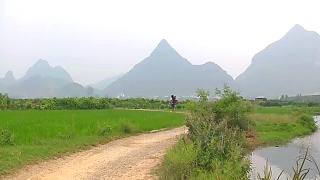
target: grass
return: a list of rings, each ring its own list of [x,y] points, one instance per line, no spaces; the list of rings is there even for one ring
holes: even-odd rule
[[[117,138],[158,129],[171,128],[183,125],[185,117],[185,114],[163,112],[145,111],[119,110],[81,110],[41,111],[34,111],[0,111],[0,175],[8,173],[27,164],[34,163],[40,160],[44,160],[89,148],[90,147],[105,143]]]
[[[269,107],[255,106],[253,109],[253,113],[264,114],[281,114],[279,115],[288,114],[292,114],[297,111],[303,111],[310,114],[316,115],[320,115],[320,107],[297,107],[291,106],[273,107]]]
[[[309,107],[305,109],[309,110],[307,111],[310,113],[314,115],[320,115],[320,107]]]
[[[249,163],[249,159],[244,158],[241,162],[237,159],[232,159],[232,157],[239,157],[242,149],[236,150],[236,145],[241,143],[241,141],[235,142],[235,137],[231,138],[226,136],[216,137],[216,140],[225,139],[225,142],[230,142],[233,148],[227,148],[221,153],[223,154],[228,153],[225,150],[234,149],[228,156],[230,158],[224,159],[219,156],[214,156],[210,157],[207,155],[218,150],[212,150],[207,153],[199,155],[200,148],[194,144],[190,143],[190,139],[186,138],[181,139],[177,145],[172,149],[168,150],[164,161],[157,172],[161,179],[248,179],[247,174],[239,175],[244,172],[247,173]],[[252,139],[248,136],[248,140],[253,141],[254,142],[249,142],[250,146],[244,146],[248,152],[257,147],[263,145],[263,146],[280,145],[287,143],[296,137],[311,134],[315,129],[313,120],[308,113],[315,111],[312,109],[287,106],[288,107],[263,107],[255,106],[252,113],[248,117],[253,123],[253,135],[260,134]],[[206,171],[198,166],[202,159],[212,161],[209,171]],[[212,147],[221,147],[222,143],[212,141],[208,141],[207,136],[204,136],[205,144],[209,144],[212,143]],[[266,171],[266,177],[268,177],[270,171]],[[198,131],[199,135],[204,131]],[[199,122],[194,125],[201,125]],[[206,129],[201,126],[200,128]]]
[[[264,142],[268,145],[277,145],[284,144],[289,142],[294,138],[299,136],[303,136],[311,133],[310,129],[308,127],[301,125],[303,124],[298,123],[298,117],[296,116],[285,114],[280,115],[278,114],[252,114],[248,117],[254,121],[255,130],[260,134],[259,141]]]
[[[267,107],[255,106],[253,109],[253,113],[260,114],[277,114],[281,115],[286,114],[291,114],[293,113],[295,109],[294,108],[290,106],[278,107]]]
[[[178,179],[187,179],[192,177],[196,170],[195,167],[196,161],[198,157],[197,157],[200,150],[197,146],[191,143],[184,143],[184,139],[180,139],[173,149],[169,149],[166,154],[165,159],[163,163],[156,172],[159,176],[159,179],[173,180]]]

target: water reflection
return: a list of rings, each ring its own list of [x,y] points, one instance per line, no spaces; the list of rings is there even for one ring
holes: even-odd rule
[[[293,174],[293,166],[296,166],[296,158],[300,157],[304,155],[309,145],[309,151],[316,163],[320,166],[320,132],[319,130],[312,135],[307,137],[294,139],[292,142],[284,146],[278,147],[270,147],[259,149],[253,152],[251,157],[252,161],[253,172],[262,174],[267,158],[270,166],[272,168],[273,178],[277,178],[277,177],[283,169],[285,174],[281,176],[281,179],[285,179]],[[316,166],[309,162],[307,162],[304,168],[310,168],[311,170],[309,174],[308,178],[315,179],[316,174],[317,176]],[[318,127],[320,127],[320,116],[315,116],[314,118]]]

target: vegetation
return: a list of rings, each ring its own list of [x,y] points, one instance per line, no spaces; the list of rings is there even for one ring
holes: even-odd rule
[[[270,114],[285,115],[289,115],[293,113],[294,112],[294,108],[290,106],[276,107],[266,107],[258,106],[254,106],[252,113],[257,114]]]
[[[315,113],[316,107],[282,106],[271,107],[267,107],[255,106],[252,113],[249,116],[249,118],[253,123],[255,131],[259,133],[260,137],[256,139],[260,144],[269,145],[278,145],[287,143],[295,137],[307,135],[318,130],[311,115]]]
[[[284,114],[283,115],[275,114],[252,114],[248,116],[254,123],[254,129],[258,132],[260,136],[256,140],[260,142],[265,145],[278,145],[287,143],[294,138],[298,136],[302,136],[307,135],[317,130],[317,128],[311,116],[306,114],[302,114],[297,116]]]
[[[206,95],[209,94],[200,90],[201,94],[201,101],[195,103],[194,108],[190,109],[190,114],[187,118],[187,126],[189,130],[188,136],[181,140],[175,149],[169,151],[162,166],[159,171],[160,178],[165,179],[246,179],[250,168],[250,163],[246,156],[245,148],[246,144],[245,133],[251,128],[251,123],[246,116],[251,110],[251,104],[239,97],[237,93],[231,91],[226,85],[223,92],[216,91],[216,95],[221,98],[217,101],[207,101]],[[189,158],[181,158],[186,156],[187,154]]]
[[[179,101],[177,109],[189,111],[188,115],[173,113],[142,111],[123,110],[119,109],[150,109],[171,110],[169,101],[139,98],[129,99],[105,98],[97,99],[92,97],[82,98],[24,99],[13,99],[4,94],[0,94],[0,175],[9,172],[26,164],[77,151],[118,138],[137,133],[158,129],[174,127],[182,125],[186,116],[186,124],[189,130],[189,134],[181,139],[175,148],[168,151],[159,173],[161,179],[248,179],[248,173],[250,169],[250,162],[246,157],[249,150],[261,145],[277,145],[286,143],[295,137],[309,134],[317,129],[310,114],[320,114],[320,105],[315,102],[301,102],[274,100],[263,101],[258,104],[247,101],[242,98],[225,86],[222,92],[216,89],[215,100],[209,100],[210,92],[199,89],[197,90],[199,101]],[[271,171],[265,170],[265,177],[260,176],[261,179],[269,177]],[[253,131],[260,136],[255,136],[248,142]]]
[[[0,94],[0,110],[66,110],[89,109],[111,109],[115,108],[136,109],[163,109],[161,110],[167,109],[167,110],[171,109],[169,100],[166,101],[162,100],[153,99],[135,98],[128,99],[110,98],[95,98],[91,97],[75,98],[63,98],[41,99],[14,99],[10,98],[5,94]],[[182,101],[177,104],[176,109],[183,109],[185,104],[190,101]]]
[[[313,114],[315,114],[319,115],[320,113],[320,101],[319,101],[315,99],[315,101],[293,101],[275,100],[271,100],[263,101],[259,102],[259,106],[265,107],[269,107],[277,109],[277,107],[282,107],[286,109],[288,109],[295,110],[300,108],[307,110]],[[263,107],[262,109],[264,109]]]
[[[281,95],[279,99],[279,100],[284,101],[288,101],[309,102],[319,103],[320,99],[320,95],[303,95],[300,93],[295,96],[288,97],[288,95]]]
[[[159,170],[160,179],[249,179],[248,174],[250,170],[250,163],[246,156],[248,151],[258,146],[265,145],[271,145],[287,143],[295,137],[309,134],[317,130],[316,126],[311,115],[317,107],[308,108],[301,106],[289,106],[263,107],[252,104],[239,97],[237,93],[233,92],[226,86],[222,92],[216,90],[216,94],[220,99],[213,101],[208,101],[208,92],[201,90],[197,91],[200,98],[200,102],[189,102],[185,107],[189,109],[190,114],[187,118],[187,125],[189,129],[189,134],[181,139],[177,146],[173,149],[168,151],[164,161]],[[256,175],[261,179],[270,177],[271,171],[266,170],[264,175]],[[301,174],[301,167],[297,165],[295,175]],[[257,137],[250,137],[252,132],[256,132]]]
[[[147,132],[155,129],[170,128],[180,126],[184,123],[185,115],[178,113],[172,113],[153,111],[114,110],[112,110],[46,110],[38,111],[40,110],[4,111],[0,111],[0,174],[7,173],[24,165],[45,159],[85,149],[98,144],[107,142],[114,139],[142,132]]]

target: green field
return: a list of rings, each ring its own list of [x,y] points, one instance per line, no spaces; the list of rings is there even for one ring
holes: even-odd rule
[[[262,107],[258,106],[253,108],[253,113],[250,114],[249,117],[254,123],[254,128],[260,135],[259,140],[267,145],[279,145],[284,144],[289,142],[296,137],[308,135],[317,129],[310,115],[315,113],[319,108],[309,107],[304,107],[306,108],[288,106],[280,107]]]
[[[281,115],[286,114],[292,114],[294,112],[294,108],[290,106],[278,107],[267,107],[255,106],[253,109],[253,113],[264,114],[277,114]]]
[[[100,144],[108,142],[114,139],[158,129],[171,128],[183,125],[185,118],[185,114],[155,111],[116,110],[54,110],[48,111],[27,110],[23,111],[0,111],[0,129],[1,133],[0,142],[0,174],[4,174],[28,164],[78,151],[84,149]]]
[[[255,106],[253,109],[253,113],[264,114],[281,114],[279,115],[286,114],[291,114],[298,111],[302,111],[307,113],[315,115],[319,115],[320,113],[320,107],[301,107],[291,106],[273,107],[269,107]]]
[[[285,144],[289,142],[294,138],[300,136],[308,135],[312,132],[310,132],[310,128],[301,123],[299,123],[299,117],[297,116],[290,115],[284,114],[278,115],[280,114],[252,114],[248,117],[253,120],[255,129],[260,135],[259,137],[259,141],[266,143],[266,145],[270,146],[271,145],[278,145]]]

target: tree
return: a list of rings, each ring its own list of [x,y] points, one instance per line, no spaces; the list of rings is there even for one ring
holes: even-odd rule
[[[4,94],[0,93],[0,109],[3,110],[7,109],[8,105],[7,102],[8,104],[8,100],[9,98],[7,94]]]
[[[209,95],[210,97],[210,93],[211,92],[207,91],[201,89],[197,89],[196,94],[197,92],[197,97],[199,97],[201,101],[208,101]]]

